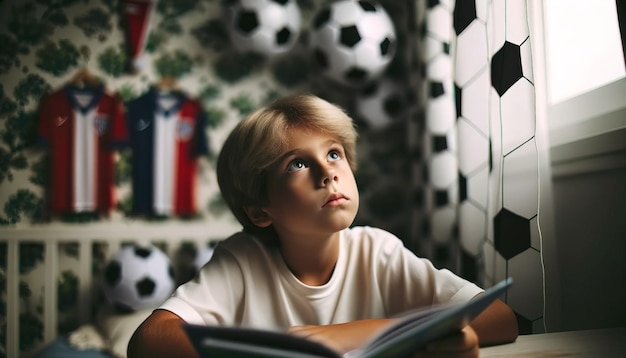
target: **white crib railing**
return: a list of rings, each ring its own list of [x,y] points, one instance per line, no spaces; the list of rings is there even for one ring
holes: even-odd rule
[[[129,223],[54,224],[21,228],[0,228],[0,245],[5,245],[6,259],[6,267],[0,267],[0,271],[4,271],[6,285],[5,290],[6,318],[4,316],[6,342],[0,342],[0,357],[29,357],[42,347],[56,339],[58,335],[58,282],[64,258],[59,249],[65,244],[78,245],[77,262],[72,263],[78,279],[76,306],[73,310],[79,324],[88,323],[93,317],[94,290],[93,263],[92,250],[96,244],[106,244],[107,248],[106,253],[107,257],[117,252],[123,243],[130,242],[141,244],[160,244],[171,259],[184,243],[192,243],[199,248],[212,242],[226,238],[239,228],[232,222],[209,224],[205,222],[168,222],[159,223]],[[44,287],[41,293],[42,303],[43,339],[38,343],[37,347],[26,352],[20,352],[20,314],[25,310],[21,307],[20,288],[20,249],[27,244],[41,244],[44,250],[42,266],[30,279],[35,281],[34,286]]]

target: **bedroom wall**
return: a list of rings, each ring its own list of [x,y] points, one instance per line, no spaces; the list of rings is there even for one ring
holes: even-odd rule
[[[626,168],[622,168],[565,176],[554,177],[554,192],[555,218],[561,277],[563,330],[574,330],[626,326],[626,308],[623,303],[626,302],[626,261],[624,257],[626,248]]]
[[[0,53],[0,120],[0,128],[4,135],[0,144],[5,159],[0,167],[0,223],[6,227],[26,228],[35,223],[76,223],[82,221],[116,223],[133,219],[128,216],[129,184],[129,164],[123,152],[118,154],[116,187],[118,204],[109,217],[49,218],[43,207],[48,174],[43,167],[45,148],[37,144],[38,107],[43,96],[67,84],[83,66],[103,80],[109,92],[117,93],[126,101],[137,97],[167,74],[176,76],[176,86],[192,97],[200,100],[208,117],[207,136],[210,142],[211,154],[201,159],[199,174],[198,220],[209,223],[222,223],[227,226],[234,221],[220,199],[214,173],[215,159],[225,137],[236,123],[253,109],[279,96],[299,92],[311,92],[342,105],[354,118],[361,136],[359,146],[361,170],[357,173],[365,200],[359,221],[381,220],[396,223],[401,222],[406,193],[388,190],[389,185],[408,180],[408,170],[401,165],[406,160],[404,130],[405,116],[398,115],[389,126],[372,129],[355,110],[355,102],[364,95],[359,89],[341,87],[320,77],[311,66],[311,57],[304,44],[313,15],[325,2],[299,0],[303,16],[303,30],[298,44],[289,54],[272,60],[266,60],[234,53],[222,25],[222,2],[215,0],[197,0],[184,2],[160,0],[153,15],[145,56],[145,66],[134,73],[124,70],[128,59],[123,18],[120,14],[121,0],[67,1],[63,5],[33,1],[8,0],[0,3],[0,38],[4,44]],[[406,2],[383,1],[396,26],[399,39],[398,52],[384,77],[399,83],[398,88],[409,91],[404,85],[410,53],[404,44],[407,21]],[[376,200],[376,206],[368,206],[369,199],[377,199],[384,194],[389,200]],[[400,225],[395,229],[406,232]]]

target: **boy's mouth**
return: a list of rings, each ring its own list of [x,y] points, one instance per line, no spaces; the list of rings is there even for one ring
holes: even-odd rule
[[[346,196],[340,193],[332,193],[327,199],[325,203],[322,207],[335,207],[340,205],[349,200]]]

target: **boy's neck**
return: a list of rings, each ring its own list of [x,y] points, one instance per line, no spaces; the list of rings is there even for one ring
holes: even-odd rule
[[[280,251],[284,261],[290,270],[302,283],[312,286],[319,286],[328,282],[332,276],[339,254],[339,241],[340,233],[338,232],[327,237],[317,238],[311,238],[295,240],[281,240]]]

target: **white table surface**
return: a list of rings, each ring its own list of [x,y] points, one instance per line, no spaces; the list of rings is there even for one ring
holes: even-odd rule
[[[505,357],[554,358],[573,357],[626,358],[626,327],[605,329],[559,332],[543,334],[520,335],[514,343],[488,347],[480,349],[480,357],[505,358]]]

